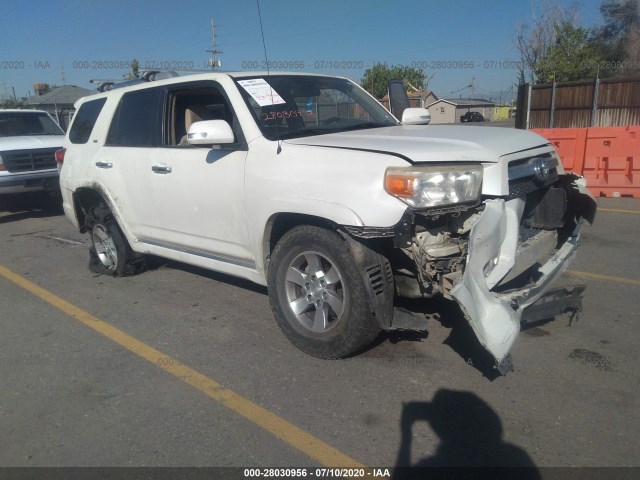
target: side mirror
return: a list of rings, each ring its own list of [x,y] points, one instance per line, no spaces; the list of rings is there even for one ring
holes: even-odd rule
[[[401,118],[405,109],[410,108],[410,101],[403,81],[399,80],[390,80],[388,83],[389,109],[394,116],[399,119]]]
[[[406,108],[403,112],[401,122],[406,125],[425,125],[429,123],[431,119],[431,117],[428,109],[424,108]]]
[[[187,134],[187,142],[191,145],[208,145],[231,144],[235,142],[235,136],[229,124],[223,120],[207,120],[195,122],[189,127]]]

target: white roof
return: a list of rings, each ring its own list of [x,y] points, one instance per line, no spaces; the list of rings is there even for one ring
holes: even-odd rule
[[[0,112],[26,112],[43,113],[47,113],[46,111],[33,109],[0,109]]]

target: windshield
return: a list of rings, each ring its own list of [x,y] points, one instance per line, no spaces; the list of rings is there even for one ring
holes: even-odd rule
[[[397,122],[390,113],[374,100],[362,89],[349,80],[333,77],[290,75],[265,76],[259,77],[245,77],[236,79],[240,91],[264,136],[270,140],[283,139],[372,128],[394,126]]]
[[[62,130],[46,113],[25,111],[23,112],[0,112],[0,137],[40,135],[65,135]]]

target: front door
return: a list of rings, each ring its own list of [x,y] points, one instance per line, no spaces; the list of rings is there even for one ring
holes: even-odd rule
[[[253,260],[248,238],[244,197],[244,173],[247,151],[232,110],[220,86],[213,82],[199,82],[192,84],[181,84],[178,88],[166,90],[163,145],[151,150],[149,157],[139,159],[137,173],[140,181],[148,187],[148,199],[144,204],[144,215],[151,220],[147,236],[139,240],[191,253],[208,255],[225,260]],[[225,120],[233,126],[236,133],[236,143],[232,145],[199,147],[186,144],[186,132],[192,122],[213,119]]]

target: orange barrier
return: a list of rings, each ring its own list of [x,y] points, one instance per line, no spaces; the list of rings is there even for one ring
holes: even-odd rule
[[[613,197],[628,196],[640,198],[640,126],[621,127],[565,128],[549,129],[535,129],[531,131],[541,135],[549,140],[557,149],[565,170],[577,173],[585,177],[590,191],[596,196],[609,196]]]

